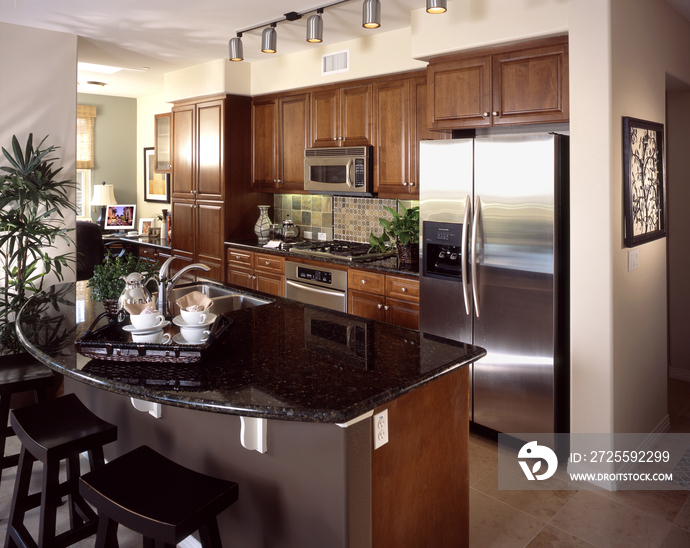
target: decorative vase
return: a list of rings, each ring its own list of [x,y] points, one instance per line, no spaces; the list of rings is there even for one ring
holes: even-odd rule
[[[398,256],[399,262],[404,265],[412,265],[419,262],[419,244],[417,243],[414,244],[410,243],[404,245],[397,242],[396,245]]]
[[[257,207],[259,207],[260,211],[260,215],[254,227],[254,231],[257,236],[259,243],[265,243],[268,241],[271,227],[271,221],[268,215],[268,210],[270,206],[266,205],[261,205]]]

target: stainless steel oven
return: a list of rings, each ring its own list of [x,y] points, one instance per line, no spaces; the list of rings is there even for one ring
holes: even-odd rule
[[[347,312],[347,271],[301,264],[286,260],[285,265],[286,280],[285,285],[285,297],[305,303],[343,312]]]

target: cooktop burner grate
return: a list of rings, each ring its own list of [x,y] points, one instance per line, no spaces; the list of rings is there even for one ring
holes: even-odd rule
[[[375,260],[393,255],[395,252],[382,253],[376,252],[368,253],[369,248],[369,244],[361,242],[354,242],[339,240],[333,240],[322,242],[312,242],[291,248],[291,252],[308,255],[323,256],[328,256],[341,259],[355,261],[360,261]]]

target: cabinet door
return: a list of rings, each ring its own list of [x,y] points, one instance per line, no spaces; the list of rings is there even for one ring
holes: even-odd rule
[[[172,113],[159,114],[154,116],[155,130],[155,171],[162,173],[171,173],[172,167],[171,147],[172,143],[171,139],[172,131],[171,123],[172,117]]]
[[[330,90],[313,93],[311,101],[312,107],[312,147],[331,147],[338,146],[339,128],[339,89]]]
[[[277,143],[278,105],[277,100],[262,100],[252,102],[252,186],[258,189],[265,188],[275,188],[277,184],[277,154],[276,147]]]
[[[285,277],[280,275],[265,272],[258,270],[254,270],[255,282],[255,289],[259,291],[274,295],[281,297],[284,297],[285,291]]]
[[[195,248],[196,252],[195,260],[203,263],[212,268],[206,275],[212,278],[222,281],[222,271],[221,266],[223,262],[224,247],[223,234],[223,215],[224,211],[222,202],[203,202],[197,201],[195,205],[195,213],[197,226]]]
[[[339,146],[357,146],[370,145],[372,141],[372,87],[370,84],[350,87],[345,87],[340,90],[340,128],[338,138]]]
[[[487,126],[491,125],[491,55],[473,58],[436,63],[428,65],[427,74],[431,128],[436,129],[446,129]]]
[[[255,289],[255,282],[252,270],[240,269],[233,266],[227,266],[227,277],[226,281],[231,284],[239,286],[251,290]]]
[[[224,200],[224,167],[223,162],[224,130],[224,100],[219,100],[197,104],[197,113],[198,143],[198,166],[197,183],[195,195],[198,199],[217,200]]]
[[[173,224],[172,233],[172,247],[176,254],[181,253],[193,260],[195,256],[195,235],[196,217],[195,202],[192,200],[177,200],[173,199],[171,205],[172,220]]]
[[[568,121],[569,113],[568,44],[566,42],[557,45],[527,49],[493,56],[493,125],[539,123]]]
[[[379,83],[374,85],[374,104],[375,136],[374,140],[375,154],[374,191],[386,197],[407,196],[410,178],[409,173],[410,136],[409,81],[405,79],[396,81]]]
[[[193,104],[189,106],[174,107],[172,111],[173,129],[173,162],[172,187],[171,193],[173,197],[187,199],[193,197],[192,192],[196,187],[195,176],[195,108]]]
[[[279,105],[279,164],[279,188],[287,190],[304,190],[304,149],[310,146],[310,94],[305,94],[280,98]]]
[[[419,306],[417,303],[388,298],[387,299],[384,307],[386,315],[385,321],[394,325],[415,330],[419,330]]]
[[[381,296],[369,293],[365,293],[360,291],[348,290],[348,306],[347,313],[374,320],[384,321],[385,317],[385,298]]]

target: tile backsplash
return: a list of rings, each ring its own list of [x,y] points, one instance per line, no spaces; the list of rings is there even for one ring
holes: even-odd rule
[[[312,232],[312,239],[317,240],[319,232],[326,234],[326,239],[337,239],[351,241],[368,242],[370,232],[379,235],[383,232],[379,221],[379,217],[390,218],[391,216],[383,207],[387,206],[397,210],[397,200],[387,199],[351,197],[320,195],[299,195],[277,194],[274,197],[274,210],[272,219],[274,223],[281,223],[289,216],[296,225],[300,226],[303,237],[305,232]],[[418,201],[401,201],[406,208],[418,205]]]

